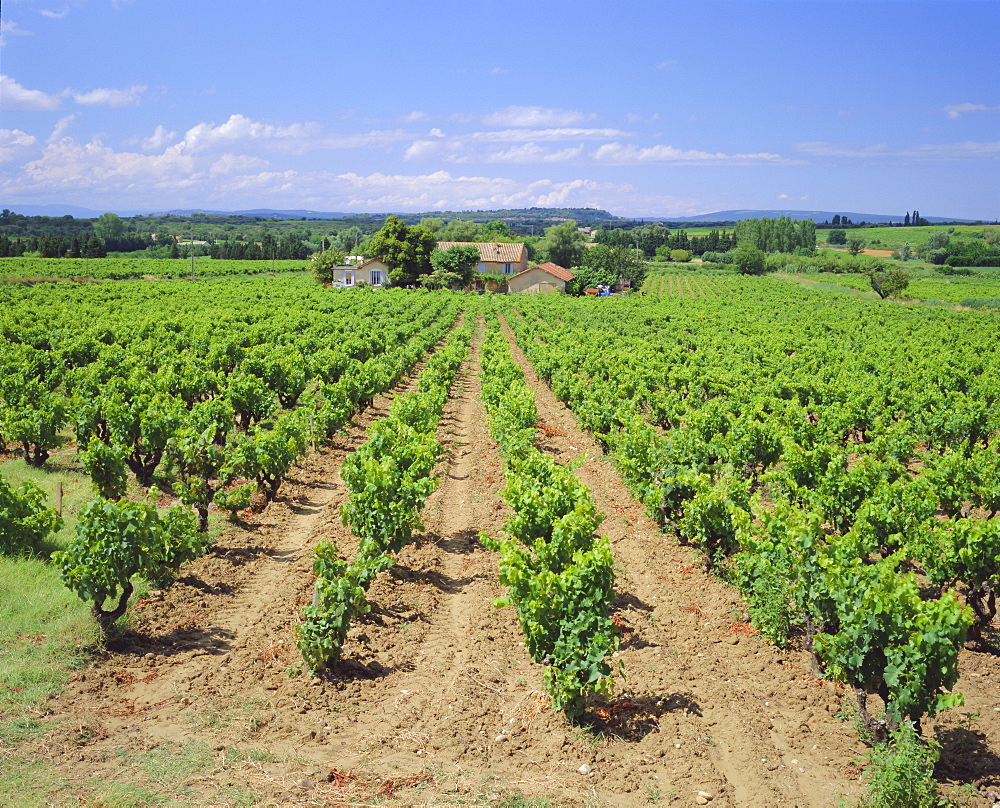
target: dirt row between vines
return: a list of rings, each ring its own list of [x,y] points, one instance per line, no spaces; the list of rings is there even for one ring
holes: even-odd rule
[[[343,457],[363,442],[366,426],[391,403],[381,398],[334,447],[314,454],[297,467],[276,501],[244,528],[231,530],[169,590],[152,594],[133,608],[132,629],[48,704],[47,733],[27,751],[47,767],[43,804],[101,803],[101,795],[130,791],[147,795],[139,804],[496,805],[515,794],[570,805],[832,806],[860,790],[855,759],[863,750],[851,723],[838,717],[843,695],[833,684],[812,677],[805,653],[779,651],[754,635],[732,590],[703,571],[696,555],[664,536],[630,496],[611,464],[516,353],[537,396],[541,447],[564,463],[586,456],[578,472],[606,517],[601,531],[611,539],[618,569],[617,618],[624,629],[619,658],[625,670],[613,698],[592,703],[588,729],[573,726],[551,708],[541,688],[541,668],[527,657],[513,610],[496,610],[490,602],[501,594],[495,555],[480,546],[479,531],[499,536],[509,512],[500,495],[504,473],[479,398],[478,339],[447,404],[438,435],[447,450],[438,468],[440,484],[425,506],[423,531],[370,590],[371,613],[352,626],[342,659],[318,680],[302,675],[293,631],[312,592],[311,551],[320,540],[335,540],[345,557],[353,554],[357,543],[339,520],[338,507],[347,497],[338,471]],[[954,724],[953,741],[964,754],[980,733],[977,775],[998,773],[986,741],[996,739],[995,658],[971,655],[980,672],[975,706],[990,722],[988,734]]]

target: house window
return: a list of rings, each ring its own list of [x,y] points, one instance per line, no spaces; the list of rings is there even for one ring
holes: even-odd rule
[[[374,269],[370,271],[371,283],[374,286],[382,284],[384,279],[382,270],[376,270]]]
[[[503,274],[511,274],[512,272],[512,264],[510,263],[504,263],[503,266]]]
[[[344,284],[349,287],[354,285],[354,273],[351,271],[346,271],[344,275]]]

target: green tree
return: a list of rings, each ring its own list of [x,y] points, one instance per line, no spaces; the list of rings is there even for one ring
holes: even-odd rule
[[[853,236],[847,240],[847,244],[848,252],[852,255],[856,255],[863,251],[866,245],[865,240],[857,236]]]
[[[338,247],[331,247],[322,252],[315,254],[308,260],[307,267],[315,280],[322,284],[328,284],[334,281],[334,271],[337,266],[343,265],[345,258],[344,254]]]
[[[437,237],[428,229],[419,225],[409,227],[395,215],[390,215],[381,229],[372,236],[368,244],[367,251],[380,259],[390,267],[389,276],[392,284],[397,286],[418,283],[421,277],[428,274],[432,271],[430,256],[436,247]]]
[[[471,282],[480,261],[480,254],[478,249],[471,245],[455,245],[445,250],[435,249],[431,254],[430,259],[435,275],[442,273],[451,273],[457,276],[455,283],[466,285]]]
[[[893,270],[872,270],[867,273],[870,281],[871,287],[882,299],[898,295],[908,287],[910,277],[908,273],[902,270],[895,269]]]
[[[335,237],[332,244],[328,245],[339,249],[346,255],[351,255],[355,254],[358,246],[365,237],[360,227],[355,226],[351,226],[339,232]]]
[[[549,260],[563,267],[567,268],[580,266],[584,253],[585,236],[578,230],[575,221],[568,221],[550,227],[546,229],[542,247],[547,253]]]
[[[420,220],[419,225],[436,234],[440,230],[446,225],[442,218],[434,217],[425,217]]]
[[[126,234],[126,226],[125,221],[115,214],[109,212],[101,215],[95,222],[93,226],[95,234],[103,241],[122,239]]]
[[[421,285],[429,289],[454,289],[460,287],[462,283],[462,277],[454,272],[442,269],[437,269],[426,275],[422,276],[421,281]]]
[[[757,275],[765,274],[766,268],[766,257],[763,251],[754,247],[745,244],[736,248],[733,252],[733,259],[732,263],[738,273],[742,274]]]
[[[574,270],[574,280],[572,288],[578,292],[601,285],[612,286],[621,278],[630,281],[633,288],[637,288],[641,285],[646,273],[645,263],[637,258],[635,250],[631,248],[599,244],[587,250],[583,258],[583,266]]]
[[[106,256],[106,251],[104,243],[95,235],[91,235],[81,248],[81,253],[84,258],[102,258]]]
[[[513,241],[516,237],[514,233],[506,222],[495,220],[482,225],[481,230],[482,236],[489,241]]]
[[[457,219],[453,219],[445,226],[437,231],[436,235],[439,241],[452,242],[472,242],[481,240],[482,233],[480,225],[472,221]]]

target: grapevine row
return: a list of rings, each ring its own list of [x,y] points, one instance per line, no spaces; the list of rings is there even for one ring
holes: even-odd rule
[[[534,446],[536,411],[535,400],[510,352],[510,344],[494,326],[487,335],[482,352],[482,396],[492,435],[503,453],[506,482],[503,495],[516,514],[505,524],[505,538],[497,539],[481,534],[483,545],[500,553],[500,580],[510,591],[494,605],[515,607],[530,657],[545,666],[544,685],[555,707],[574,719],[582,712],[587,692],[608,694],[614,686],[607,658],[618,648],[618,635],[609,613],[614,596],[613,559],[607,537],[595,537],[601,519],[586,487],[576,478],[573,467],[560,466]]]
[[[654,517],[704,553],[706,561],[741,587],[757,627],[781,644],[798,630],[831,674],[856,688],[862,717],[879,729],[866,707],[869,694],[881,696],[889,728],[961,702],[950,690],[958,678],[957,657],[974,615],[955,589],[959,583],[977,614],[976,632],[983,632],[995,612],[994,592],[1000,579],[1000,464],[997,453],[997,369],[983,354],[996,352],[995,340],[963,323],[978,353],[962,376],[927,348],[959,327],[947,316],[932,324],[906,313],[849,302],[851,325],[825,300],[814,298],[788,316],[775,313],[766,330],[731,315],[764,307],[768,286],[747,306],[659,301],[595,309],[583,302],[517,301],[511,324],[537,370],[614,457],[623,476]],[[880,366],[873,356],[886,350],[887,337],[895,351],[922,348],[911,360],[927,374],[901,373],[895,365]],[[859,346],[862,334],[874,326],[882,332]],[[953,355],[964,348],[951,342]]]
[[[314,602],[304,609],[304,619],[298,628],[298,647],[310,672],[318,673],[339,656],[352,619],[369,610],[366,593],[377,574],[393,566],[393,556],[412,539],[413,530],[420,529],[419,514],[426,499],[438,484],[432,473],[442,449],[436,437],[437,426],[455,376],[468,351],[472,330],[468,320],[450,335],[447,345],[433,354],[417,378],[415,389],[396,398],[388,414],[370,428],[368,440],[344,461],[341,472],[350,494],[341,510],[342,518],[360,540],[357,554],[351,563],[339,558],[336,544],[324,541],[316,548],[313,569],[316,579]]]
[[[254,502],[259,507],[275,497],[289,468],[313,442],[330,438],[376,395],[392,387],[450,328],[461,307],[452,297],[440,295],[334,295],[303,283],[247,281],[219,288],[233,296],[199,303],[191,288],[162,285],[157,318],[130,315],[146,308],[148,288],[43,288],[28,296],[15,289],[3,290],[11,304],[0,318],[4,340],[0,345],[0,438],[19,442],[26,462],[40,464],[63,443],[67,425],[74,430],[77,452],[101,499],[83,509],[73,543],[56,558],[65,582],[92,605],[95,614],[104,626],[125,610],[133,576],[165,575],[205,550],[209,510],[213,506],[235,513]],[[39,547],[43,532],[33,527],[50,520],[30,486],[21,491],[3,491],[16,505],[17,522],[7,532],[16,553]],[[145,502],[127,502],[130,476],[155,498],[154,482],[169,488],[194,513],[160,515]],[[24,305],[34,304],[37,316],[27,318]]]

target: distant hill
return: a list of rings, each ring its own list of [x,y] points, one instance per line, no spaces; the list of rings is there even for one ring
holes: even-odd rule
[[[28,216],[64,216],[69,215],[75,218],[95,219],[108,211],[123,217],[142,216],[183,216],[188,217],[194,214],[226,216],[238,216],[292,219],[312,218],[319,219],[339,219],[352,215],[344,212],[322,212],[307,210],[286,210],[260,209],[233,211],[222,211],[203,209],[178,209],[154,211],[147,209],[115,209],[110,211],[106,209],[99,210],[64,204],[40,205],[17,204],[7,205],[0,204],[0,207],[7,207],[13,212]]]
[[[819,223],[831,221],[835,215],[848,218],[854,223],[903,223],[905,214],[892,215],[837,211],[764,210],[745,210],[729,210],[686,217],[663,217],[652,221],[685,222],[733,222],[751,218],[779,218],[784,215],[794,220],[812,219]],[[923,216],[928,222],[935,223],[949,222],[972,223],[976,220],[928,216]]]
[[[513,227],[525,230],[532,225],[538,228],[571,219],[582,225],[598,226],[628,226],[642,222],[687,223],[730,223],[749,218],[778,218],[784,215],[794,220],[811,219],[819,223],[831,221],[835,215],[846,216],[854,223],[902,223],[904,215],[832,211],[772,210],[749,209],[720,211],[692,216],[667,217],[633,216],[618,216],[601,209],[589,208],[529,208],[525,209],[460,211],[435,211],[396,214],[406,223],[415,223],[425,217],[441,218],[446,220],[463,219],[482,223],[494,220],[506,221]],[[363,224],[386,218],[389,213],[324,212],[305,209],[258,209],[230,211],[201,209],[141,210],[118,209],[111,211],[123,217],[144,216],[242,216],[258,218],[328,220],[350,220],[354,223]],[[62,204],[40,205],[0,204],[16,213],[27,216],[73,217],[83,219],[95,219],[107,211]],[[932,223],[954,222],[959,223],[973,223],[992,219],[978,220],[928,216],[923,218]]]
[[[252,209],[248,210],[224,211],[201,209],[174,209],[148,214],[152,216],[168,215],[175,216],[190,216],[194,214],[225,216],[236,216],[259,217],[282,219],[342,219],[353,214],[341,212],[323,212],[307,210]]]
[[[47,216],[52,217],[71,216],[75,218],[94,219],[109,211],[103,210],[98,211],[78,206],[63,204],[40,205],[22,204],[0,204],[0,208],[7,208],[13,212],[26,216]],[[143,211],[135,211],[115,210],[114,212],[121,216],[133,216],[143,213]]]

